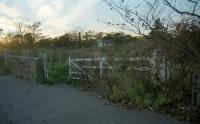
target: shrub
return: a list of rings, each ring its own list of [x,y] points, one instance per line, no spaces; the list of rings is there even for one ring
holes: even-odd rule
[[[155,97],[152,93],[149,93],[145,94],[143,102],[144,107],[146,107],[153,106]]]
[[[10,72],[9,68],[4,62],[0,61],[0,75],[5,75],[10,74],[11,70]]]
[[[110,99],[112,102],[117,103],[121,102],[125,100],[127,100],[127,94],[124,89],[122,89],[118,87],[114,87],[113,89],[113,93],[111,94]]]
[[[105,82],[107,83],[101,83],[102,85],[107,85],[107,87],[105,88],[104,89],[106,93],[105,95],[107,95],[106,97],[110,99],[112,102],[116,103],[126,101],[130,103],[135,104],[139,106],[145,106],[143,107],[153,106],[154,102],[155,93],[153,85],[154,84],[147,79],[145,77],[141,79],[136,79],[131,72],[127,72],[126,70],[121,69],[119,70],[112,70],[112,72],[107,75],[107,79]],[[104,87],[106,86],[102,86]]]
[[[143,80],[145,81],[139,80],[141,81],[136,81],[134,82],[132,87],[130,89],[129,87],[128,94],[129,98],[132,103],[138,105],[146,107],[154,105],[153,104],[154,100],[153,85],[151,82],[147,81]]]
[[[168,103],[168,99],[164,96],[159,94],[160,91],[158,92],[155,85],[147,78],[143,77],[143,78],[136,79],[138,78],[131,75],[133,74],[127,73],[126,74],[126,70],[113,70],[112,72],[107,75],[107,80],[103,81],[106,83],[101,83],[101,85],[106,85],[108,86],[103,86],[105,91],[106,98],[110,99],[111,101],[115,103],[119,103],[125,101],[141,107],[152,107],[159,108],[167,104]]]
[[[53,84],[59,83],[61,82],[65,82],[69,81],[68,72],[68,65],[64,64],[51,64],[53,65],[49,65],[48,72],[48,80],[44,83]]]
[[[113,102],[116,103],[124,101],[127,101],[128,100],[127,87],[130,87],[128,86],[130,81],[129,82],[130,78],[127,77],[125,73],[121,73],[116,70],[113,70],[112,72],[108,74],[106,80],[104,81],[105,82],[100,84],[104,85],[100,87],[104,87],[104,92],[106,96],[105,97],[109,99]]]
[[[167,99],[168,98],[162,95],[160,95],[156,97],[158,98],[155,99],[154,106],[155,108],[159,108],[162,107],[168,103],[169,103],[169,100]]]

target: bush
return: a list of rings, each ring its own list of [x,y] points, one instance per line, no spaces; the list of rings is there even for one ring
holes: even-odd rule
[[[126,87],[130,87],[127,85],[129,85],[128,83],[130,79],[131,78],[124,78],[127,77],[125,73],[119,73],[119,72],[115,70],[113,71],[107,75],[106,81],[105,79],[104,82],[99,85],[99,86],[104,88],[102,88],[104,91],[103,90],[105,97],[112,101],[112,102],[117,103],[124,101],[128,101],[128,96]]]
[[[160,95],[156,97],[158,98],[155,99],[154,106],[155,108],[159,108],[165,106],[168,102],[169,104],[169,100],[167,99],[168,98],[162,95]]]
[[[115,103],[117,103],[121,102],[125,100],[127,100],[127,93],[125,92],[126,91],[118,87],[114,87],[112,91],[113,91],[113,92],[110,97],[110,100]]]
[[[11,71],[10,71],[8,67],[4,62],[0,61],[0,75],[5,75],[10,74]]]
[[[125,103],[129,103],[142,107],[152,107],[159,108],[167,104],[168,103],[168,99],[164,96],[162,95],[158,95],[160,94],[160,90],[159,93],[155,88],[156,86],[148,79],[144,77],[145,78],[136,79],[131,73],[130,75],[124,70],[116,71],[118,70],[113,70],[112,72],[107,75],[108,76],[106,81],[105,82],[107,83],[101,83],[101,85],[107,85],[107,87],[105,86],[103,86],[105,91],[104,90],[106,97],[107,98],[113,102],[116,103],[121,103],[125,101],[127,102]]]
[[[147,81],[143,80],[145,81],[140,80],[142,81],[136,81],[132,84],[134,84],[130,89],[129,87],[128,94],[129,98],[131,103],[141,106],[148,107],[148,106],[152,106],[154,101],[154,99],[153,84],[151,82]]]
[[[48,76],[49,76],[47,81],[44,83],[53,84],[54,84],[62,82],[67,82],[69,81],[68,72],[68,65],[64,64],[51,64],[53,65],[49,65],[48,72]]]
[[[143,102],[143,106],[146,107],[153,106],[155,97],[152,93],[149,93],[145,94]]]

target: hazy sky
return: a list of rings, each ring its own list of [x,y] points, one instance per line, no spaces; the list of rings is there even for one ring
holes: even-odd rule
[[[75,28],[80,26],[82,27],[86,27],[86,30],[91,30],[107,32],[110,31],[120,31],[119,29],[115,29],[97,21],[98,19],[106,21],[107,20],[120,21],[119,16],[114,12],[110,10],[109,6],[105,4],[102,0],[0,0],[0,28],[3,28],[4,33],[10,32],[14,32],[16,29],[16,23],[25,20],[29,19],[30,22],[41,21],[42,23],[41,27],[43,31],[43,33],[47,34],[51,36],[57,36],[62,34]],[[141,2],[144,0],[128,0],[129,6],[135,6],[138,4],[145,4]],[[143,10],[145,10],[145,7],[141,5]]]
[[[42,29],[44,33],[49,35],[54,36],[60,35],[67,31],[69,31],[75,28],[80,26],[82,27],[86,27],[86,30],[107,31],[115,31],[119,29],[117,29],[109,27],[104,24],[97,21],[99,19],[104,20],[108,20],[112,19],[113,20],[117,19],[118,16],[113,12],[109,9],[108,5],[107,5],[101,0],[0,0],[0,28],[4,28],[3,29],[5,33],[10,32],[12,32],[16,30],[15,26],[17,22],[20,22],[21,20],[25,20],[29,19],[30,22],[39,21],[43,22],[42,23]]]

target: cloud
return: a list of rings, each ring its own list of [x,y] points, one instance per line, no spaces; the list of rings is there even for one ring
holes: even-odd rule
[[[16,22],[19,22],[20,21],[22,17],[22,13],[21,12],[19,8],[18,10],[18,8],[7,5],[5,3],[1,2],[0,3],[0,16],[1,14],[0,19],[0,28],[2,28],[4,33],[16,31]]]
[[[41,7],[40,7],[38,12],[36,14],[38,17],[43,18],[49,17],[55,15],[56,12],[55,11],[53,6],[49,5],[45,5]]]
[[[44,34],[47,34],[53,36],[57,36],[62,34],[73,29],[74,27],[79,26],[83,26],[84,25],[86,21],[91,20],[91,18],[94,18],[94,14],[96,10],[96,6],[100,0],[77,0],[73,1],[69,0],[29,0],[24,3],[19,3],[14,7],[9,6],[1,2],[0,3],[0,28],[1,28],[5,29],[3,30],[8,32],[12,32],[16,30],[16,22],[24,21],[21,19],[24,17],[29,17],[29,20],[33,22],[34,20],[41,21],[42,23],[41,27],[43,31]]]
[[[16,30],[15,25],[8,17],[0,17],[0,28],[4,29],[3,30],[3,32],[14,32],[12,31]]]
[[[92,15],[94,7],[96,6],[99,0],[81,0],[79,4],[75,6],[73,10],[71,10],[71,12],[67,15],[63,16],[59,16],[55,18],[53,18],[47,21],[46,24],[48,27],[60,29],[60,31],[66,30],[70,28],[71,28],[71,24],[77,21],[83,21],[85,20]]]
[[[44,1],[38,0],[30,0],[29,3],[30,1],[30,6],[32,9],[32,10],[37,17],[41,19],[43,19],[53,17],[58,14],[59,14],[60,10],[61,11],[63,7],[63,1],[61,0],[54,1],[48,0],[42,0]]]
[[[12,7],[9,6],[3,3],[0,3],[0,13],[1,13],[9,17],[16,18],[16,17],[20,17],[21,15],[20,10],[16,8]]]

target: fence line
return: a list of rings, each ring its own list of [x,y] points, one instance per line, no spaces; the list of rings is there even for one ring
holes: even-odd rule
[[[73,60],[70,56],[68,60],[69,62],[69,76],[73,79],[81,79],[80,77],[78,78],[76,76],[79,74],[79,75],[83,74],[78,71],[84,72],[84,74],[89,76],[91,80],[92,76],[86,73],[87,72],[83,70],[86,69],[99,69],[99,77],[102,78],[102,74],[103,74],[105,69],[113,69],[114,67],[108,64],[107,58],[104,57],[100,58],[73,58]],[[148,57],[130,57],[126,60],[131,62],[134,61],[148,61],[150,64],[150,58]],[[130,67],[127,69],[131,70],[142,71],[149,71],[152,69],[149,67]],[[81,65],[77,62],[97,62],[100,64],[96,65],[91,65],[93,66],[85,65]],[[125,60],[122,58],[114,58],[113,60],[117,62]],[[76,68],[76,71],[72,71],[72,68]],[[75,75],[76,75],[75,78],[74,75]]]

